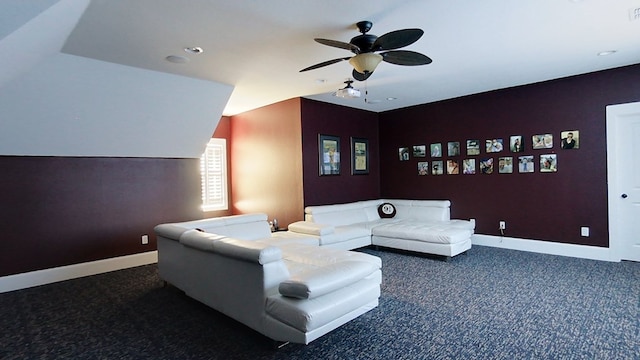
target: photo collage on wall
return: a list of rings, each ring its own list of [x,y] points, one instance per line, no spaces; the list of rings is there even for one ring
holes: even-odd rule
[[[417,171],[419,176],[432,175],[453,175],[460,174],[467,175],[496,173],[500,174],[523,173],[553,173],[558,171],[558,155],[554,150],[554,145],[562,150],[579,149],[580,140],[580,134],[578,130],[560,131],[560,141],[554,141],[553,133],[540,133],[529,136],[519,135],[512,135],[507,138],[469,139],[463,142],[459,141],[437,142],[409,147],[399,147],[399,161],[408,161],[412,158],[417,159]]]

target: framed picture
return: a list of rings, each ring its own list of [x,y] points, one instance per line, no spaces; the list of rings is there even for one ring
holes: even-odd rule
[[[510,146],[511,152],[523,152],[524,148],[523,139],[521,135],[510,136]]]
[[[369,174],[369,153],[368,149],[369,147],[369,143],[367,139],[357,138],[352,137],[351,142],[352,162],[351,160],[352,172],[353,175],[364,174]]]
[[[340,175],[340,138],[335,136],[319,134],[319,170],[320,176],[331,175]]]
[[[440,143],[432,143],[434,144],[430,144],[430,151],[431,157],[442,157],[442,144]]]
[[[447,159],[447,174],[451,175],[455,174],[459,174],[459,163],[457,160],[453,160],[449,159],[448,161]]]
[[[532,136],[532,148],[535,149],[542,149],[553,148],[553,135],[551,134],[538,134]]]
[[[520,156],[519,159],[519,163],[518,165],[520,174],[521,173],[533,173],[534,171],[534,161],[533,156],[529,155],[525,156]]]
[[[557,170],[557,155],[555,154],[546,154],[544,155],[540,155],[540,172],[556,172]]]
[[[423,176],[428,174],[429,163],[425,161],[426,162],[418,162],[417,167],[418,165],[418,175]]]
[[[459,156],[460,154],[460,142],[448,142],[447,149],[448,147],[448,156]]]
[[[498,162],[498,172],[503,174],[508,173],[513,173],[513,157],[499,157]]]
[[[441,160],[437,161],[432,161],[432,168],[431,166],[432,171],[431,171],[433,175],[443,175],[444,172],[443,161]]]
[[[492,139],[487,139],[485,142],[486,152],[488,153],[501,152],[503,149],[503,139],[499,138],[494,138]]]
[[[479,155],[480,153],[480,141],[476,139],[471,139],[473,140],[467,140],[467,155]]]
[[[493,162],[493,158],[485,158],[480,160],[480,172],[483,174],[492,174],[493,172],[494,167]]]
[[[577,130],[573,130],[571,131],[562,131],[561,134],[561,148],[564,149],[578,149],[579,147],[579,131]]]
[[[407,147],[400,147],[398,150],[399,160],[402,161],[408,161],[409,159],[409,148]]]
[[[413,156],[416,157],[426,157],[426,145],[414,145],[413,148]]]
[[[474,158],[463,159],[463,174],[475,174],[476,172],[476,159]]]

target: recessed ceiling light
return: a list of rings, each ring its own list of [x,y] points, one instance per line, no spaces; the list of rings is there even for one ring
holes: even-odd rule
[[[194,54],[199,54],[203,53],[204,50],[200,47],[188,47],[184,49],[186,52]]]
[[[186,57],[182,56],[174,55],[170,55],[165,58],[165,59],[170,62],[175,63],[185,63],[189,62],[190,59]]]
[[[604,56],[611,55],[617,52],[616,50],[609,50],[607,51],[603,51],[598,53],[597,55],[600,56]]]
[[[388,102],[389,101],[393,101],[398,99],[395,97],[387,97]]]

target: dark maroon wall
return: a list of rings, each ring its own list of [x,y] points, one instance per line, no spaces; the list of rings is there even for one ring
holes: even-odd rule
[[[452,217],[477,219],[477,234],[499,235],[498,222],[503,219],[507,224],[505,236],[608,247],[605,109],[607,105],[640,100],[640,65],[617,69],[480,94],[383,113],[380,118],[381,195],[385,197],[452,200]],[[454,158],[461,162],[466,157],[466,139],[480,139],[503,138],[506,146],[511,135],[523,135],[526,141],[524,153],[514,154],[508,150],[493,154],[494,162],[500,156],[534,155],[536,173],[519,173],[515,165],[513,174],[499,174],[496,169],[493,174],[417,176],[417,159],[412,157],[409,161],[399,162],[398,147],[427,144],[438,142],[461,141],[462,155]],[[580,148],[576,150],[560,150],[560,131],[580,130]],[[539,173],[539,154],[556,153],[558,157],[558,173]],[[531,150],[531,135],[549,133],[554,134],[554,146],[550,150]],[[591,237],[580,237],[580,226],[590,226]],[[482,149],[476,159],[490,156]],[[422,161],[433,161],[428,154]]]
[[[378,198],[380,191],[380,172],[378,150],[378,114],[372,112],[324,103],[303,98],[301,103],[302,123],[303,161],[304,206],[341,203]],[[341,175],[319,176],[319,157],[318,138],[319,134],[336,136],[340,137],[341,167]],[[369,175],[351,175],[351,158],[350,141],[351,137],[365,138],[369,140],[370,170]]]
[[[0,156],[0,234],[0,276],[156,250],[156,239],[152,228],[161,222],[189,220],[202,217],[199,169],[199,159],[96,158],[40,157]],[[151,242],[147,245],[140,244],[142,234],[148,234]]]

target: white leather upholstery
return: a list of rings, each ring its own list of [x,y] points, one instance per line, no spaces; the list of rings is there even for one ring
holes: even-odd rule
[[[302,343],[306,344],[377,306],[380,294],[381,272],[381,260],[377,257],[362,253],[319,247],[318,237],[290,232],[268,233],[267,237],[259,238],[264,227],[269,228],[265,214],[252,214],[229,217],[159,225],[155,229],[158,239],[158,264],[160,276],[182,290],[189,296],[211,307],[277,341]]]
[[[406,250],[416,251],[446,256],[453,256],[470,249],[472,236],[475,228],[475,222],[464,220],[450,219],[450,200],[443,200],[379,199],[340,204],[305,207],[305,221],[296,223],[288,228],[293,232],[317,236],[321,246],[339,247],[343,249],[351,249],[372,244]],[[384,202],[392,203],[397,211],[393,218],[380,219],[377,209]]]
[[[371,263],[360,261],[343,261],[325,265],[319,268],[310,269],[303,271],[279,284],[279,293],[287,297],[291,297],[301,299],[312,299],[338,290],[348,285],[358,282],[363,278],[379,269]]]

